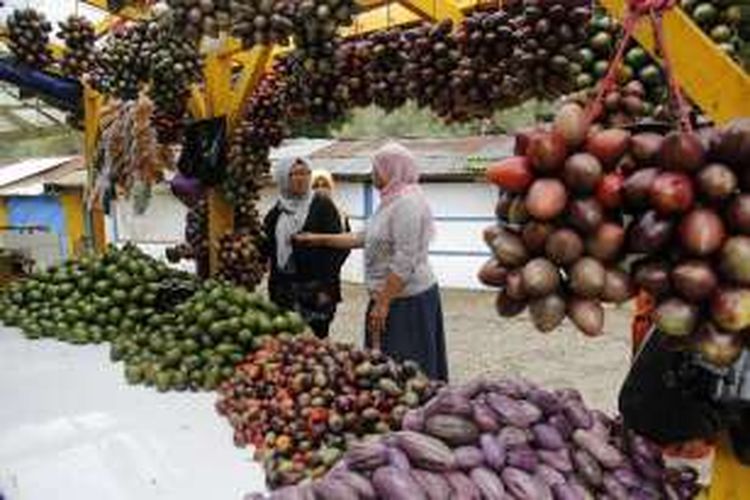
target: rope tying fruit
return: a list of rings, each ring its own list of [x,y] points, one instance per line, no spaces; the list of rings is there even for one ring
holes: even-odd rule
[[[661,58],[663,67],[668,83],[669,99],[682,130],[691,132],[692,128],[689,117],[689,110],[687,106],[671,69],[671,63],[664,40],[663,14],[676,5],[676,0],[628,0],[628,14],[623,22],[623,30],[624,34],[618,45],[614,56],[606,74],[601,83],[596,97],[587,110],[587,117],[591,123],[602,111],[604,98],[617,84],[617,70],[622,63],[626,49],[633,36],[637,24],[644,18],[648,19],[652,28],[655,42],[655,54]]]

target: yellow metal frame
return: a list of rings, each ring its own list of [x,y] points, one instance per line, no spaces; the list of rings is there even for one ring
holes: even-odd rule
[[[703,33],[681,9],[673,8],[664,17],[665,43],[676,79],[696,104],[716,123],[721,124],[741,116],[750,116],[750,76],[715,44],[710,38]],[[636,38],[653,56],[655,44],[651,30],[647,22],[640,22],[635,33]],[[624,19],[627,3],[623,0],[600,0],[601,4],[612,14],[619,19]]]

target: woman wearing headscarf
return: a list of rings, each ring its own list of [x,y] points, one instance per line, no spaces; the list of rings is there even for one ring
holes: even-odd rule
[[[434,233],[434,219],[426,198],[418,184],[419,174],[415,159],[407,149],[395,142],[381,148],[373,157],[373,183],[380,193],[380,205],[368,224],[365,233],[348,233],[339,235],[301,234],[295,240],[301,245],[348,249],[364,247],[365,279],[370,298],[367,315],[365,343],[368,347],[381,349],[385,353],[398,359],[416,361],[432,379],[448,380],[448,371],[441,305],[438,284],[428,260],[429,245]]]
[[[264,220],[265,241],[262,250],[269,260],[271,269],[268,284],[269,295],[272,301],[282,307],[298,311],[319,338],[327,338],[330,325],[341,297],[339,273],[343,260],[341,250],[321,248],[294,248],[292,241],[293,236],[303,231],[327,234],[342,233],[342,227],[338,209],[328,197],[313,192],[311,188],[311,173],[308,165],[302,158],[280,162],[276,169],[275,177],[279,190],[279,198]]]
[[[342,226],[346,232],[350,231],[350,225],[348,217],[336,201],[335,196],[335,182],[332,175],[329,171],[321,169],[316,169],[312,171],[312,188],[315,192],[326,196],[332,200],[337,207],[342,222]]]

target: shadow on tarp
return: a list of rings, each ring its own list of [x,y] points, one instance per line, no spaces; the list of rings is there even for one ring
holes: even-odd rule
[[[14,58],[10,57],[0,59],[0,80],[13,84],[26,91],[32,92],[56,107],[73,112],[81,109],[83,90],[79,81],[34,69],[24,64],[16,62]]]

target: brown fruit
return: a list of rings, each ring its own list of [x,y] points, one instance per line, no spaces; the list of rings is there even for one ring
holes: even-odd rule
[[[525,153],[530,159],[532,168],[537,172],[543,174],[548,174],[557,172],[561,170],[567,157],[567,147],[565,138],[554,132],[549,132],[539,131],[532,135]]]
[[[628,241],[628,249],[632,252],[638,253],[653,254],[662,250],[672,239],[674,232],[674,224],[670,219],[662,218],[653,211],[648,211],[634,222],[629,228]]]
[[[557,266],[548,260],[543,258],[535,258],[527,263],[521,271],[523,283],[523,288],[527,296],[531,298],[536,298],[545,296],[554,292],[559,288],[560,282],[560,275]]]
[[[618,224],[610,222],[604,222],[586,242],[586,249],[589,255],[603,262],[611,261],[617,258],[620,254],[625,241],[625,230]]]
[[[667,335],[677,337],[684,337],[690,335],[696,329],[698,322],[698,310],[693,306],[677,298],[671,298],[658,305],[655,311],[655,325],[658,330]]]
[[[735,333],[722,331],[714,325],[710,323],[705,323],[698,331],[694,340],[694,344],[704,360],[716,366],[723,367],[728,367],[734,364],[742,353],[744,345],[742,335]]]
[[[586,153],[577,153],[568,158],[564,167],[563,177],[566,184],[571,190],[579,194],[588,194],[592,193],[602,178],[603,170],[601,164],[597,158],[590,154]]]
[[[732,170],[724,164],[714,163],[706,166],[699,172],[696,179],[699,193],[713,201],[718,201],[726,199],[732,195],[737,188],[738,179]]]
[[[718,285],[718,279],[711,266],[706,262],[698,260],[689,260],[679,264],[672,270],[671,275],[672,284],[676,291],[689,302],[698,303],[711,297]]]
[[[646,209],[649,205],[651,188],[660,171],[655,168],[646,168],[637,171],[626,178],[622,188],[624,202],[629,207],[635,209]]]
[[[547,239],[554,230],[553,226],[547,223],[535,221],[531,221],[524,226],[521,237],[524,244],[528,252],[533,255],[537,255],[543,253]]]
[[[556,179],[537,179],[531,186],[526,196],[525,203],[526,208],[529,214],[536,219],[544,221],[552,220],[561,214],[567,203],[567,192],[563,183]]]
[[[621,129],[608,129],[596,133],[590,134],[586,142],[585,150],[597,158],[605,169],[610,169],[615,166],[620,159],[628,151],[630,140],[630,133]]]
[[[729,206],[727,214],[727,218],[729,226],[733,231],[743,234],[750,234],[750,194],[741,194],[734,198]]]
[[[518,301],[525,301],[528,297],[524,288],[522,272],[519,269],[509,271],[506,277],[505,292],[510,299]]]
[[[662,215],[666,215],[686,212],[693,206],[694,200],[694,192],[692,180],[688,175],[677,172],[662,172],[655,178],[650,190],[650,201],[652,206]]]
[[[572,150],[578,147],[585,141],[588,131],[588,121],[586,118],[584,109],[579,105],[575,103],[569,103],[562,106],[556,114],[553,126],[553,130],[565,139],[567,146]]]
[[[591,234],[595,232],[604,221],[604,214],[602,206],[594,197],[575,200],[570,203],[568,209],[568,219],[570,224],[584,234]]]
[[[750,327],[750,290],[743,288],[726,288],[720,290],[715,294],[711,303],[711,312],[714,323],[721,329],[731,332],[740,332]]]
[[[609,269],[606,270],[604,287],[601,294],[601,299],[606,302],[610,303],[621,304],[633,298],[634,292],[629,275],[623,271],[618,269]]]
[[[719,256],[719,266],[721,271],[724,276],[733,282],[740,285],[750,285],[750,236],[735,236],[727,239],[721,249]]]
[[[596,337],[603,334],[604,320],[604,311],[600,303],[596,300],[592,300],[577,298],[571,298],[568,303],[568,315],[572,321],[581,332],[590,337]]]
[[[583,257],[573,265],[569,277],[569,285],[571,290],[579,297],[592,299],[600,296],[605,286],[606,271],[602,264],[597,260],[591,257]]]
[[[634,135],[631,140],[630,152],[637,163],[643,166],[655,165],[664,139],[660,134],[647,132]]]
[[[553,294],[532,301],[529,305],[529,312],[533,323],[537,330],[541,332],[549,332],[553,330],[562,323],[566,314],[566,303],[559,295]]]
[[[507,268],[500,266],[496,259],[492,258],[483,265],[478,274],[478,278],[481,283],[487,286],[496,287],[501,287],[505,285],[506,276],[508,272]]]
[[[658,298],[667,295],[670,291],[670,286],[669,265],[664,261],[644,260],[635,263],[633,267],[634,269],[634,282],[637,287]]]
[[[693,172],[698,170],[704,165],[705,159],[705,150],[701,140],[696,134],[692,133],[675,131],[666,135],[659,151],[660,163],[665,169],[678,171]]]
[[[681,241],[683,246],[690,254],[698,256],[706,256],[711,254],[718,250],[723,244],[726,234],[724,225],[721,219],[714,211],[705,209],[695,209],[686,215],[683,219],[679,227]]]
[[[513,317],[522,313],[526,307],[526,301],[519,301],[509,298],[505,291],[501,291],[497,294],[496,301],[496,312],[502,317]]]
[[[545,254],[551,261],[560,266],[566,266],[578,260],[581,256],[583,252],[583,242],[576,232],[566,228],[555,230],[548,238],[545,247]]]
[[[496,258],[501,265],[511,267],[517,267],[525,263],[528,258],[528,254],[520,237],[507,230],[503,229],[497,237],[492,241],[492,248]]]

